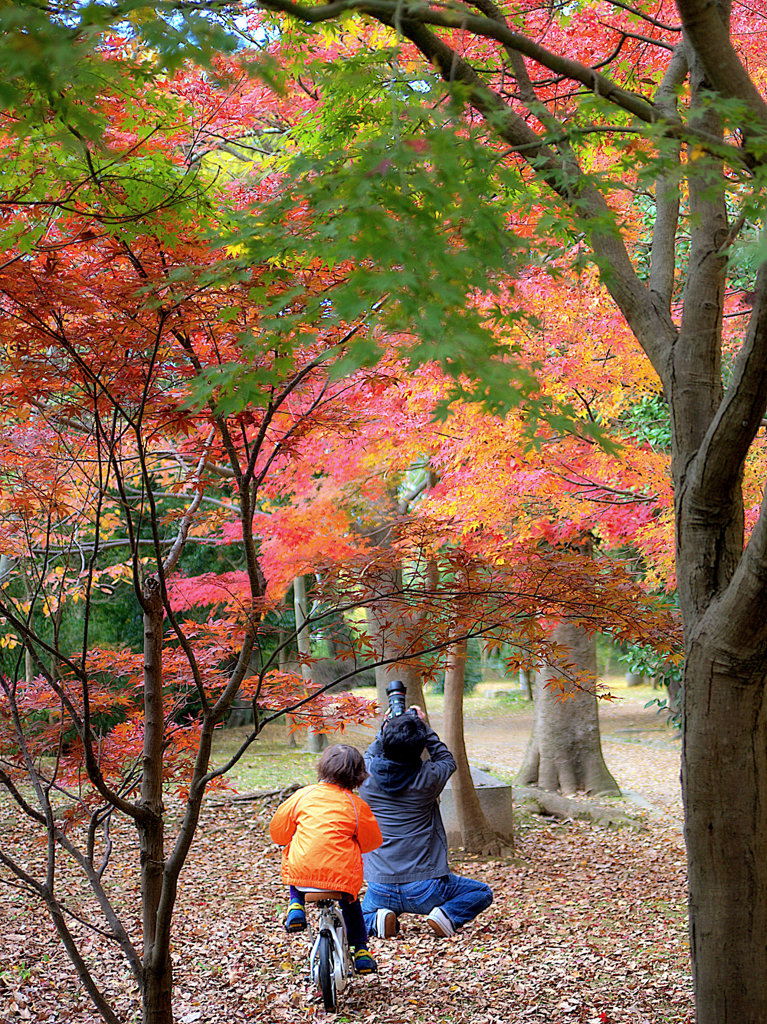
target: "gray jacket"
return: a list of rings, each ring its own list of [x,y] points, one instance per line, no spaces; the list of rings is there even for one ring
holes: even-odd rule
[[[449,873],[446,836],[439,809],[438,798],[449,778],[457,767],[451,752],[431,728],[426,736],[426,747],[431,759],[414,765],[402,765],[384,757],[380,733],[366,751],[365,760],[369,774],[358,793],[370,806],[378,821],[383,837],[383,845],[363,856],[365,880],[370,883],[404,883],[444,876]]]

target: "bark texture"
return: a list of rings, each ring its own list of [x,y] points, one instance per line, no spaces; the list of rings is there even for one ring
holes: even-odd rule
[[[139,836],[142,907],[143,949],[142,1024],[172,1024],[172,967],[169,943],[163,942],[158,930],[158,914],[163,894],[165,859],[162,791],[163,777],[163,746],[165,730],[162,681],[163,607],[159,583],[155,577],[149,577],[144,586],[144,681],[145,735],[142,766],[141,813],[137,820]]]
[[[412,640],[407,639],[403,650],[403,637],[411,638],[417,626],[417,619],[408,611],[383,597],[366,610],[368,631],[378,659],[385,663],[376,665],[375,670],[377,700],[382,713],[386,710],[388,703],[386,687],[392,680],[400,679],[406,687],[406,702],[408,706],[417,705],[425,710],[422,674],[417,662],[399,659],[412,648]],[[393,570],[391,574],[391,586],[396,587],[401,576],[400,570]]]
[[[305,577],[300,576],[295,578],[293,582],[295,615],[296,619],[296,638],[299,657],[301,658],[300,671],[306,687],[307,695],[313,693],[316,687],[313,675],[313,666],[306,659],[311,659],[311,636],[309,627],[307,623],[309,616]],[[307,750],[319,754],[327,745],[327,737],[322,727],[324,723],[320,720],[309,724],[307,731]]]
[[[598,702],[594,691],[566,685],[564,693],[558,684],[549,685],[562,671],[557,665],[544,665],[536,672],[534,692],[534,721],[532,735],[516,782],[523,786],[533,786],[553,792],[620,795],[620,789],[605,763],[601,747],[598,717]],[[596,654],[595,639],[573,624],[562,622],[553,631],[553,640],[569,651],[569,659],[587,677],[596,683]]]
[[[445,731],[444,740],[456,760],[457,769],[452,778],[452,788],[456,812],[461,833],[463,848],[470,853],[489,854],[513,850],[513,844],[496,833],[483,811],[473,782],[465,746],[463,711],[466,655],[466,640],[450,648],[445,676],[444,727]]]
[[[767,714],[764,669],[756,671],[747,659],[735,658],[708,637],[696,637],[688,656],[684,700],[683,781],[685,800],[685,838],[689,853],[690,929],[691,951],[695,970],[697,1017],[699,1024],[742,1021],[757,1024],[767,1019],[767,882]]]
[[[426,613],[422,594],[432,584],[436,585],[436,569],[428,562],[424,578],[410,582],[400,561],[393,554],[388,564],[380,561],[366,576],[366,621],[375,661],[376,695],[382,715],[388,706],[386,687],[393,679],[401,680],[405,686],[407,706],[416,705],[426,711],[420,662],[422,627]],[[421,487],[411,495],[399,496],[393,483],[381,500],[367,526],[369,534],[382,549],[390,548],[399,521],[409,510],[411,501],[423,491]]]
[[[609,827],[629,827],[639,829],[646,828],[640,820],[613,807],[607,806],[591,800],[575,799],[533,787],[514,786],[514,803],[536,813],[559,818],[563,820],[586,820]]]

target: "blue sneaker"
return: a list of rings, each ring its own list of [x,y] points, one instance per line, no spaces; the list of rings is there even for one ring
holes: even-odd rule
[[[377,972],[377,966],[376,962],[372,957],[367,949],[362,947],[354,950],[354,966],[356,974],[365,975]]]
[[[307,920],[304,905],[297,901],[294,901],[289,904],[287,915],[284,924],[286,932],[290,933],[305,930],[307,926]]]

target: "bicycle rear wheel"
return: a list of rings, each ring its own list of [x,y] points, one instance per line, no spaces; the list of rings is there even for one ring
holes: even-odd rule
[[[325,1010],[335,1011],[337,1004],[336,981],[334,967],[334,954],[332,938],[328,933],[322,933],[319,939],[318,957],[319,961],[319,979]]]

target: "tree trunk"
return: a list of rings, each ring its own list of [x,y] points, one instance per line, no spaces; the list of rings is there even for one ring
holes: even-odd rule
[[[278,666],[280,672],[287,672],[290,658],[288,650],[284,645],[288,633],[282,629],[278,629],[278,636],[279,649],[278,658]],[[297,746],[295,731],[293,727],[295,720],[293,716],[285,714],[284,721],[286,733],[286,740],[289,747],[294,748]]]
[[[146,580],[144,588],[144,698],[145,728],[142,765],[141,814],[137,821],[139,833],[143,935],[143,979],[142,994],[143,1024],[172,1024],[172,968],[169,939],[158,935],[158,913],[163,893],[165,859],[163,807],[163,747],[165,726],[162,669],[163,635],[163,610],[159,581],[153,575]]]
[[[482,682],[487,682],[489,675],[490,643],[480,639],[480,675]]]
[[[425,710],[425,701],[421,671],[416,662],[393,660],[404,653],[413,653],[414,635],[418,627],[412,612],[400,603],[382,596],[381,600],[369,605],[366,610],[367,627],[377,660],[390,662],[375,666],[376,696],[382,714],[388,706],[386,687],[392,680],[400,679],[406,687],[406,706],[417,705]],[[401,569],[389,571],[386,579],[376,578],[375,590],[385,593],[396,593],[401,587]],[[408,649],[403,652],[403,638]]]
[[[534,700],[534,680],[535,674],[532,669],[520,669],[519,674],[519,683],[527,699],[531,702]]]
[[[386,687],[392,680],[399,680],[406,686],[406,705],[416,705],[426,711],[423,689],[422,671],[418,665],[424,611],[407,591],[402,565],[392,551],[389,564],[382,564],[366,574],[365,585],[368,592],[368,602],[366,606],[366,621],[375,661],[385,661],[389,663],[375,665],[376,695],[381,714],[385,713],[388,703]],[[381,548],[390,550],[392,532],[399,518],[407,513],[408,501],[398,499],[396,487],[392,486],[380,501],[376,518],[370,525]],[[429,561],[423,586],[427,588],[436,582],[436,567]]]
[[[170,953],[166,950],[163,956],[153,958],[153,963],[145,970],[143,988],[143,1003],[142,1024],[173,1024],[172,997],[172,969]]]
[[[767,1020],[767,834],[767,718],[764,668],[755,671],[753,665],[738,664],[730,651],[696,643],[688,656],[684,697],[683,786],[685,797],[685,833],[689,863],[690,937],[696,996],[697,1024],[760,1024]]]
[[[620,794],[620,790],[604,761],[598,724],[598,702],[594,692],[573,685],[565,688],[564,696],[558,685],[546,685],[561,672],[556,665],[546,665],[536,672],[533,731],[517,781],[521,785],[570,794],[580,791],[593,794]],[[570,651],[570,660],[587,678],[596,682],[596,640],[573,623],[562,622],[553,631],[553,640]]]
[[[461,833],[463,848],[470,853],[484,853],[490,850],[496,851],[500,843],[505,846],[511,845],[507,839],[501,840],[488,821],[482,809],[472,778],[465,746],[463,711],[466,653],[466,640],[450,648],[445,676],[444,727],[444,740],[454,757],[457,767],[451,782],[455,808]]]
[[[307,694],[314,691],[311,665],[306,663],[305,659],[311,657],[311,640],[309,627],[305,624],[308,617],[308,610],[305,581],[304,576],[299,576],[294,579],[294,604],[296,623],[296,635],[299,658],[301,659],[301,673],[307,688]],[[309,724],[307,731],[307,750],[316,753],[321,752],[327,744],[327,739],[320,722],[315,725]]]

